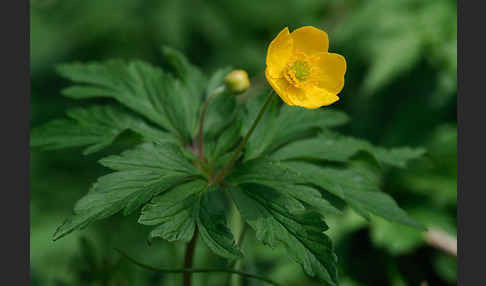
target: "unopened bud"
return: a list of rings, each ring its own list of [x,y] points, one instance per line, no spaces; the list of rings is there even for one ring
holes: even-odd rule
[[[250,81],[247,72],[243,70],[239,69],[238,70],[234,70],[227,75],[224,79],[224,82],[228,91],[234,94],[239,94],[245,92],[250,86]]]

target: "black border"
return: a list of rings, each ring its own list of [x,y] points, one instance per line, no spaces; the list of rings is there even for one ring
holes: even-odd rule
[[[458,269],[458,278],[457,285],[465,285],[464,276],[464,262],[463,233],[463,214],[464,210],[463,199],[464,182],[463,177],[463,166],[464,168],[463,159],[463,125],[462,118],[464,113],[463,98],[464,93],[463,90],[463,5],[462,0],[458,0],[457,5],[457,62],[457,90],[457,127],[457,160],[458,164],[457,185],[457,200],[458,198],[457,207],[457,220],[458,224],[457,233],[457,239],[458,249],[457,253]]]
[[[2,277],[2,284],[8,281],[15,281],[11,285],[29,285],[29,180],[29,104],[30,85],[29,66],[30,24],[29,1],[1,1],[0,34],[5,37],[0,46],[2,50],[2,95],[4,112],[1,119],[3,135],[3,154],[7,155],[2,162],[5,169],[3,173],[3,202],[1,213],[4,222],[2,239],[8,240],[2,244],[9,257],[4,259],[9,264],[4,269]],[[484,9],[479,8],[483,1],[468,1],[468,6],[477,3],[478,7],[469,7],[468,14],[465,18],[463,0],[457,0],[458,20],[457,50],[458,56],[458,88],[457,109],[458,131],[458,246],[458,285],[481,285],[484,260],[486,235],[482,233],[484,222],[485,186],[483,179],[486,141],[484,134],[486,119],[479,116],[485,114],[485,96],[484,85],[485,80],[484,55],[486,48],[484,41]],[[463,39],[466,32],[470,41],[465,54],[463,48]],[[469,69],[467,76],[468,87],[464,85],[464,66]],[[463,232],[466,227],[471,230],[467,238]],[[466,129],[469,134],[469,140],[465,136]],[[469,260],[466,268],[465,257]],[[479,102],[472,102],[473,98]]]
[[[30,75],[29,71],[30,61],[29,53],[30,41],[30,24],[29,1],[20,0],[18,1],[1,1],[0,8],[0,33],[2,37],[0,46],[1,52],[1,88],[2,110],[0,119],[2,132],[1,141],[3,145],[1,163],[2,169],[2,205],[0,209],[0,215],[2,219],[2,242],[3,253],[9,255],[1,259],[4,263],[0,285],[29,285],[29,250],[30,246],[29,239],[30,226],[29,217],[29,123]]]
[[[484,39],[485,15],[483,7],[484,1],[468,1],[469,6],[465,7],[465,0],[459,0],[457,5],[458,15],[458,99],[457,103],[458,127],[458,273],[458,285],[485,285],[484,274],[486,232],[484,230],[484,224],[486,198],[485,173],[486,146],[485,125],[486,120],[485,115],[486,101],[485,86],[486,82],[484,68],[486,61],[484,56],[486,49],[486,43]],[[468,39],[470,41],[465,44],[464,39]],[[469,229],[466,236],[465,229]]]

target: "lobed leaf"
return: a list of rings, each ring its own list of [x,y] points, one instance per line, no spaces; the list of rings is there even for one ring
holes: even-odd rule
[[[85,64],[77,63],[60,65],[57,70],[61,75],[81,85],[72,86],[62,91],[67,96],[78,99],[100,97],[112,98],[163,128],[170,131],[182,140],[188,141],[197,133],[197,123],[199,119],[199,112],[202,101],[203,89],[192,84],[191,79],[178,79],[147,63],[139,61],[126,62],[121,60],[111,60],[104,63],[89,63]],[[194,66],[184,65],[185,71],[179,75],[186,75],[191,78],[199,72]]]
[[[191,138],[195,136],[197,132],[200,113],[203,98],[208,82],[207,78],[205,76],[196,66],[192,65],[184,55],[180,52],[165,45],[162,49],[162,54],[167,58],[169,62],[175,70],[185,89],[182,93],[178,94],[177,104],[181,104],[184,108],[187,127],[190,132]]]
[[[225,212],[224,199],[219,185],[211,185],[203,195],[196,206],[196,222],[202,239],[209,248],[215,253],[228,259],[234,259],[242,257],[241,251],[237,245],[231,231],[227,226]]]
[[[257,184],[273,188],[275,192],[280,193],[290,199],[299,201],[292,203],[289,202],[289,205],[301,210],[305,208],[301,203],[311,207],[322,214],[339,214],[340,210],[335,207],[322,197],[321,193],[313,187],[302,185],[308,183],[304,177],[284,164],[278,161],[274,161],[268,158],[258,158],[241,164],[227,180],[234,184]]]
[[[191,180],[199,176],[198,172],[189,162],[185,161],[178,147],[169,143],[145,143],[132,150],[127,151],[118,156],[110,156],[101,160],[102,164],[117,171],[99,178],[88,193],[76,203],[72,216],[65,221],[56,231],[54,235],[54,241],[79,228],[83,228],[93,221],[108,217],[122,210],[127,214],[131,213],[139,208],[153,197],[184,181]]]
[[[398,206],[394,199],[387,194],[380,191],[376,181],[355,169],[323,168],[309,163],[301,162],[287,162],[285,165],[305,176],[307,182],[320,187],[345,201],[362,215],[366,217],[372,214],[382,217],[388,220],[400,223],[423,230],[423,226],[407,215],[407,213]]]
[[[281,160],[310,159],[345,162],[360,151],[366,151],[373,155],[379,162],[398,167],[405,167],[407,162],[414,159],[420,158],[426,151],[422,148],[416,148],[404,147],[388,149],[374,146],[365,140],[359,139],[353,137],[340,135],[336,133],[328,132],[322,133],[317,137],[296,141],[284,146],[271,155],[272,159]]]
[[[243,184],[239,186],[229,186],[230,193],[241,214],[248,224],[255,230],[257,239],[273,248],[278,244],[283,245],[294,260],[301,265],[306,273],[311,276],[315,276],[331,285],[338,285],[337,270],[337,258],[332,248],[331,240],[323,232],[329,228],[316,212],[306,211],[289,211],[289,198],[271,189],[256,185]]]
[[[131,150],[128,150],[119,155],[114,155],[106,157],[100,160],[100,163],[104,166],[117,171],[121,171],[138,169],[154,170],[158,172],[174,172],[190,174],[199,174],[199,172],[190,162],[186,160],[182,153],[181,148],[177,144],[162,142],[151,142],[142,144]]]
[[[174,141],[174,138],[168,133],[154,127],[148,124],[140,118],[120,108],[112,106],[93,106],[86,108],[78,108],[67,111],[67,115],[72,119],[62,119],[54,120],[32,130],[30,143],[32,147],[40,147],[47,150],[51,150],[75,147],[87,146],[83,153],[90,154],[101,150],[112,144],[122,133],[128,130],[138,133],[147,141],[158,140],[163,140]]]
[[[157,225],[150,234],[150,238],[160,237],[169,241],[174,241],[179,240],[186,241],[190,241],[193,236],[196,224],[195,212],[195,208],[198,203],[200,193],[207,188],[207,182],[200,180],[193,181],[181,184],[153,198],[151,202],[143,207],[141,215],[138,222],[147,225]]]
[[[341,112],[327,109],[305,110],[301,107],[284,105],[279,108],[275,102],[266,112],[255,130],[246,147],[245,160],[250,160],[262,155],[269,154],[283,145],[298,139],[301,139],[314,134],[318,131],[326,128],[335,127],[347,123],[349,119],[347,115]],[[256,117],[259,110],[262,105],[263,95],[249,101],[247,105],[247,110],[242,131],[243,136],[247,132]]]

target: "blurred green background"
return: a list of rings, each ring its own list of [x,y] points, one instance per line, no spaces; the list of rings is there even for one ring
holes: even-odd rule
[[[264,87],[263,73],[267,45],[280,30],[287,26],[292,30],[304,25],[313,25],[328,32],[330,39],[330,51],[344,55],[348,65],[345,87],[341,94],[341,100],[331,107],[348,112],[353,120],[342,131],[387,147],[406,145],[427,147],[428,153],[424,158],[414,161],[405,170],[387,169],[382,179],[383,190],[391,194],[410,215],[432,229],[439,229],[456,238],[457,183],[456,116],[457,76],[457,15],[456,0],[369,0],[365,1],[285,0],[143,0],[31,0],[31,115],[30,123],[32,127],[64,115],[66,108],[81,104],[61,96],[59,90],[68,84],[55,74],[54,65],[65,62],[103,60],[112,58],[141,59],[158,65],[163,62],[159,49],[164,43],[180,50],[207,73],[228,64],[249,71],[255,89]],[[146,240],[149,228],[136,224],[136,216],[123,217],[119,215],[97,223],[56,242],[50,241],[54,230],[71,212],[73,206],[98,176],[107,172],[95,162],[104,154],[83,156],[78,149],[52,152],[31,151],[30,175],[31,179],[30,207],[31,227],[30,245],[31,285],[181,285],[180,276],[155,274],[139,268],[121,258],[112,248],[119,247],[145,263],[163,267],[182,267],[184,244],[172,244],[159,240],[149,245]],[[424,233],[377,219],[366,221],[352,212],[346,212],[344,216],[328,218],[330,227],[329,235],[333,238],[339,259],[341,284],[345,286],[378,285],[455,285],[457,280],[456,257],[443,252],[426,241]],[[249,234],[243,246],[246,256],[239,266],[243,270],[267,276],[285,285],[319,285],[304,275],[299,266],[286,257],[282,249],[269,250],[261,245]],[[195,266],[220,266],[226,264],[199,244],[196,255]],[[194,285],[228,285],[229,277],[225,274],[195,274]],[[232,277],[233,285],[264,285],[258,281]]]

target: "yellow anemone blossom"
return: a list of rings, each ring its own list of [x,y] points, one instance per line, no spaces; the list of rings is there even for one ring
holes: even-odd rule
[[[346,62],[343,56],[333,53],[328,53],[329,42],[327,33],[321,30],[311,26],[305,26],[294,30],[291,34],[286,26],[270,44],[267,53],[265,74],[268,82],[285,103],[304,107],[310,109],[318,108],[322,106],[329,105],[339,100],[338,93],[342,90],[344,83],[344,75],[346,71]]]

